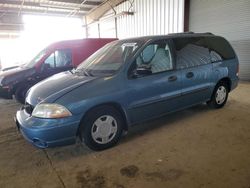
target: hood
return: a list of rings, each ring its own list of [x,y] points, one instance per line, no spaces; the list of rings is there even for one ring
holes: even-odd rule
[[[82,85],[91,81],[97,79],[97,77],[84,76],[80,76],[69,71],[65,72],[63,72],[55,75],[47,79],[40,82],[32,87],[29,91],[26,100],[31,105],[35,106],[39,103],[43,102],[48,103],[52,103],[58,99],[59,98]]]
[[[18,68],[20,66],[13,66],[11,67],[7,67],[2,69],[1,71],[6,71],[12,69]]]
[[[13,82],[19,82],[25,78],[26,78],[32,75],[36,72],[35,68],[19,67],[15,68],[11,68],[7,70],[3,71],[0,72],[0,84],[3,85],[7,85]]]

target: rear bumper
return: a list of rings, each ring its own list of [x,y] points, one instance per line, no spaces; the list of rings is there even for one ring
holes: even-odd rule
[[[76,139],[76,135],[80,121],[75,120],[75,118],[69,117],[71,118],[53,119],[44,119],[32,117],[23,110],[19,110],[21,111],[18,111],[15,118],[16,124],[16,125],[18,129],[26,140],[35,146],[41,148],[53,147],[58,146],[66,145],[75,143]]]
[[[238,86],[239,78],[238,78],[231,80],[231,92],[233,90]]]

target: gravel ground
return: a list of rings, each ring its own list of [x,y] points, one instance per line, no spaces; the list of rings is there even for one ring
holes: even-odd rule
[[[162,118],[132,128],[116,147],[100,152],[94,152],[79,143],[69,146],[41,150],[34,147],[25,141],[15,128],[13,117],[20,105],[12,101],[0,100],[0,187],[26,188],[45,187],[62,188],[66,187],[101,188],[152,188],[180,187],[191,188],[201,187],[236,188],[250,188],[250,83],[242,82],[236,90],[231,93],[227,104],[223,109],[213,110],[204,105],[200,105],[186,110],[171,114]]]

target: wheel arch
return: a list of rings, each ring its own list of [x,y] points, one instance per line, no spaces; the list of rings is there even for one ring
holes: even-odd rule
[[[227,84],[229,92],[228,90],[229,93],[231,90],[231,86],[232,82],[230,78],[228,77],[224,77],[222,78],[218,81],[216,85],[221,82],[223,82]]]
[[[13,92],[14,94],[15,92],[17,89],[17,88],[27,86],[32,86],[32,83],[30,81],[26,80],[21,80],[23,81],[17,82],[15,84],[14,83],[12,87],[13,89],[12,88]]]
[[[80,126],[84,120],[84,119],[88,113],[89,113],[95,109],[102,106],[108,106],[113,108],[117,110],[121,115],[123,119],[124,123],[124,128],[123,128],[126,132],[128,129],[128,120],[126,112],[122,106],[122,105],[116,102],[108,102],[100,104],[99,104],[92,107],[86,111],[81,119],[76,135],[79,136],[80,134]]]

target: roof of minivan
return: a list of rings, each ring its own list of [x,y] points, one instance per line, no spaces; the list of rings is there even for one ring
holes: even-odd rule
[[[137,40],[143,42],[147,42],[149,40],[156,40],[170,38],[188,37],[199,37],[204,36],[202,37],[211,36],[209,37],[213,36],[217,36],[213,34],[208,32],[209,33],[198,33],[188,32],[184,32],[182,33],[174,33],[166,35],[154,35],[148,36],[136,37],[124,39],[120,40],[122,41],[126,41]]]
[[[81,44],[88,42],[105,42],[103,41],[110,42],[115,40],[119,40],[115,38],[85,38],[87,39],[83,39],[67,40],[55,42],[49,45],[47,48],[52,48],[60,46],[64,46],[65,47],[74,45]]]

